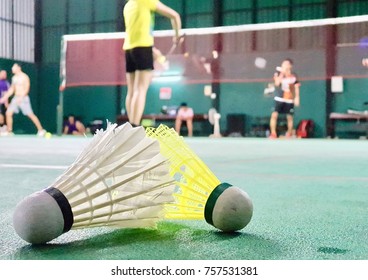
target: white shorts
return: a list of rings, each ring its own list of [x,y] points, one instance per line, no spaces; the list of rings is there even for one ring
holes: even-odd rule
[[[31,105],[29,96],[21,97],[14,96],[8,108],[8,110],[10,110],[17,114],[19,113],[19,109],[20,110],[22,111],[23,115],[27,116],[33,113],[33,111]],[[23,99],[20,101],[19,103],[19,99]]]

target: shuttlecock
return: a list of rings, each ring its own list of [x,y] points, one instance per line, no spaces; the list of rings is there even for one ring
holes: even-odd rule
[[[258,68],[263,69],[265,68],[267,64],[267,60],[262,57],[256,57],[255,61],[254,62],[255,66]]]
[[[77,158],[73,164],[47,188],[27,197],[17,205],[13,218],[14,227],[18,235],[26,241],[33,244],[42,244],[50,241],[71,229],[102,226],[135,228],[142,227],[154,227],[159,220],[164,217],[164,205],[175,200],[173,194],[175,187],[174,180],[169,174],[169,166],[167,160],[160,152],[160,146],[158,141],[147,137],[143,127],[134,128],[127,123],[119,127],[115,124],[109,124],[106,130],[98,130],[90,142]]]
[[[205,164],[190,148],[178,134],[173,130],[161,124],[158,128],[148,128],[146,132],[148,136],[156,139],[160,142],[162,154],[170,161],[170,175],[175,178],[178,189],[175,193],[176,202],[167,205],[166,210],[166,218],[171,219],[205,219],[208,223],[225,232],[231,232],[239,230],[243,228],[250,222],[253,212],[253,204],[248,194],[239,188],[226,183],[221,183]]]

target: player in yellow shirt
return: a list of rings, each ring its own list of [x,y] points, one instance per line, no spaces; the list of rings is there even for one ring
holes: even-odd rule
[[[126,29],[126,35],[123,47],[125,51],[127,87],[126,109],[130,123],[134,126],[140,125],[141,120],[145,107],[147,90],[151,81],[153,66],[153,50],[154,40],[153,36],[154,22],[154,15],[156,12],[170,19],[173,28],[175,32],[173,42],[176,43],[179,41],[179,33],[181,29],[181,19],[179,14],[169,7],[157,0],[129,0],[123,10]]]

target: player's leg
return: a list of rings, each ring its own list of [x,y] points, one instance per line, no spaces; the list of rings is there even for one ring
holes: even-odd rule
[[[13,130],[13,118],[14,110],[10,107],[9,107],[6,112],[6,119],[7,127],[7,131],[11,133]]]
[[[176,118],[175,123],[175,131],[178,132],[176,133],[180,135],[180,132],[182,124],[182,120],[180,118]]]
[[[270,138],[277,138],[277,123],[279,114],[282,113],[284,103],[279,101],[275,100],[275,107],[270,119]]]
[[[13,129],[13,117],[14,113],[18,114],[19,112],[18,99],[16,95],[11,101],[5,113],[5,115],[7,126],[7,131],[8,133],[12,133]]]
[[[277,122],[279,113],[277,111],[273,111],[275,112],[272,112],[270,120],[270,137],[272,138],[276,138],[277,136],[277,132],[276,130],[277,126]]]
[[[4,125],[5,119],[3,114],[1,112],[0,115],[0,127],[2,127]]]
[[[140,125],[141,119],[144,111],[146,100],[146,96],[149,85],[151,81],[152,72],[153,66],[153,58],[152,47],[138,47],[127,51],[125,56],[126,60],[127,93],[126,102],[126,108],[130,124],[137,126]]]
[[[0,104],[0,127],[2,127],[5,123],[5,115],[6,109],[4,104]]]
[[[42,131],[43,129],[43,128],[37,116],[33,113],[29,114],[26,116],[29,117],[36,127],[38,131]]]
[[[291,137],[293,134],[293,122],[294,116],[293,118],[294,112],[294,104],[292,103],[288,104],[287,105],[286,111],[287,115],[287,130],[286,135],[287,137]]]
[[[192,119],[188,119],[186,122],[188,130],[188,136],[191,137],[193,136],[193,121]]]
[[[7,133],[7,127],[5,123],[5,118],[4,114],[5,110],[3,105],[0,105],[0,134],[3,135]]]
[[[19,105],[23,115],[27,116],[33,122],[36,127],[38,131],[38,135],[43,137],[46,132],[43,128],[38,118],[34,113],[32,109],[29,96],[25,96],[27,97],[24,97],[20,105]]]
[[[152,71],[150,70],[144,70],[142,71],[136,71],[135,73],[134,86],[134,90],[131,102],[132,107],[131,105],[130,111],[131,109],[132,121],[131,119],[132,124],[136,125],[140,125],[140,124],[143,114],[145,108],[147,91],[151,81],[152,75]]]
[[[134,83],[133,92],[131,103],[130,112],[132,117],[131,122],[134,125],[140,125],[143,114],[145,108],[147,91],[150,84],[152,78],[153,62],[153,54],[152,47],[139,47],[132,49],[132,59],[135,65]]]
[[[293,115],[291,114],[287,114],[287,131],[286,135],[287,137],[291,137],[292,136],[293,128]]]
[[[132,105],[132,101],[134,92],[134,84],[135,74],[134,72],[132,73],[128,73],[126,74],[127,84],[127,93],[125,103],[126,110],[130,124],[133,121],[131,109]]]
[[[126,70],[127,91],[127,93],[125,103],[125,108],[127,113],[128,119],[128,120],[132,125],[133,121],[132,110],[131,111],[134,91],[135,70],[136,72],[137,68],[136,62],[134,56],[134,49],[129,49],[131,50],[125,50]]]

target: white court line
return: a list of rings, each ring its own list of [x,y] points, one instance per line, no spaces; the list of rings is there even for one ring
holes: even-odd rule
[[[0,168],[10,168],[29,169],[37,169],[56,170],[64,170],[68,168],[68,166],[61,166],[55,165],[56,166],[47,165],[37,165],[19,164],[0,164]]]

